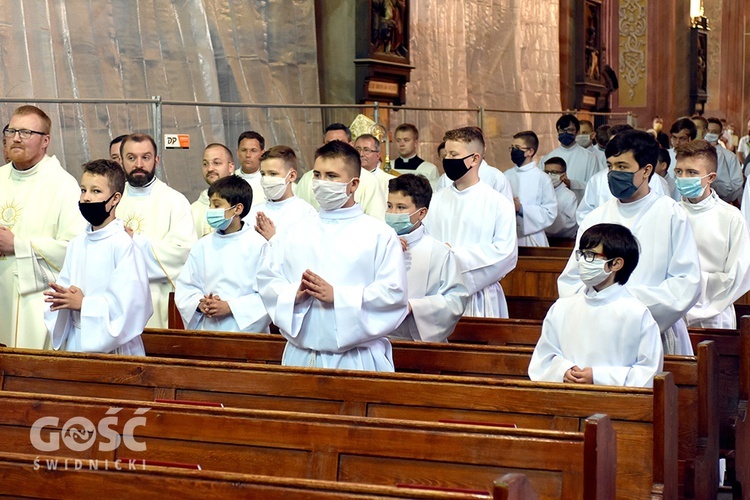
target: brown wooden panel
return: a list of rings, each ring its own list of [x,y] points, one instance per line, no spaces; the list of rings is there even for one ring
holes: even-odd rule
[[[451,487],[441,478],[464,466],[489,470],[513,468],[546,471],[562,474],[567,487],[582,488],[584,434],[492,428],[463,425],[436,424],[363,418],[246,410],[195,408],[186,409],[175,405],[152,403],[146,424],[135,428],[134,437],[147,445],[145,450],[136,452],[119,447],[117,457],[151,460],[165,460],[199,464],[205,469],[221,470],[227,468],[244,472],[261,470],[280,475],[304,474],[308,478],[328,468],[310,463],[316,449],[342,456],[364,454],[397,464],[377,472],[393,471],[388,484],[403,481],[399,465],[405,462],[419,462],[426,472],[442,486]],[[130,417],[141,403],[116,400],[90,399],[4,392],[0,396],[0,403],[5,411],[0,414],[0,449],[7,452],[4,434],[18,427],[29,427],[41,416],[55,415],[64,420],[71,414],[97,422],[112,406],[120,408],[122,417]],[[495,476],[488,478],[468,473],[461,479],[466,487],[490,489]],[[68,454],[63,446],[57,453]],[[339,472],[343,461],[337,460]],[[116,427],[119,432],[123,424],[117,423]]]
[[[461,489],[469,488],[464,477],[473,476],[483,479],[487,484],[499,475],[517,470],[506,468],[490,468],[466,465],[458,465],[442,470],[439,481],[434,476],[434,471],[423,462],[413,461],[387,461],[374,457],[351,455],[341,456],[341,470],[339,479],[343,481],[373,484],[388,484],[392,477],[396,476],[401,484],[423,485],[432,486],[442,483],[450,484],[452,488]],[[528,477],[533,485],[533,490],[542,498],[582,498],[582,490],[573,491],[573,496],[563,496],[562,476],[560,474],[539,472],[524,470],[524,474]]]
[[[53,499],[59,498],[62,491],[68,498],[98,498],[105,492],[116,492],[116,497],[147,499],[172,498],[203,500],[207,498],[240,498],[254,500],[266,500],[270,498],[282,498],[286,500],[345,500],[399,499],[444,500],[477,500],[477,496],[458,492],[425,491],[372,485],[352,484],[211,471],[184,470],[150,465],[145,468],[137,467],[133,470],[116,470],[110,463],[105,470],[105,463],[83,462],[80,470],[76,470],[73,461],[67,470],[59,457],[41,457],[40,467],[35,467],[36,455],[0,454],[0,475],[3,479],[1,496],[26,497]],[[508,496],[502,497],[511,500],[529,499],[508,484]],[[55,471],[46,467],[46,460],[57,464]]]

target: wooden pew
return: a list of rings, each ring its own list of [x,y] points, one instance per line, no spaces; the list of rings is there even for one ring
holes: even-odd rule
[[[242,498],[248,500],[267,500],[271,498],[282,498],[286,500],[369,500],[376,498],[391,500],[486,500],[490,499],[511,500],[527,500],[535,495],[525,475],[516,473],[507,474],[495,481],[492,496],[456,490],[444,491],[267,476],[211,471],[203,471],[153,465],[139,466],[129,471],[127,464],[119,470],[112,464],[91,460],[81,460],[79,470],[74,461],[70,461],[67,468],[61,457],[4,453],[0,453],[0,478],[3,496],[28,497],[43,499],[57,499],[63,495],[69,498],[100,498],[104,492],[113,492],[114,497],[146,499],[180,498],[187,500],[204,500],[208,498]]]
[[[735,491],[750,488],[750,452],[746,452],[750,447],[750,439],[747,420],[747,401],[750,384],[750,324],[750,320],[740,317],[740,330],[689,328],[691,342],[695,351],[699,342],[710,340],[715,342],[718,357],[719,395],[718,407],[719,439],[721,454],[727,458],[727,484],[732,484]],[[475,344],[510,345],[535,345],[541,330],[541,322],[526,320],[474,318],[462,318],[450,340]],[[745,311],[745,306],[734,304],[738,314]]]
[[[458,424],[449,424],[287,412],[223,408],[187,407],[174,404],[148,403],[149,410],[143,414],[143,402],[8,392],[0,392],[0,451],[33,454],[36,450],[30,437],[39,419],[53,417],[58,419],[56,423],[45,423],[40,440],[49,442],[53,433],[66,428],[71,419],[87,419],[98,429],[103,418],[112,419],[112,408],[117,408],[117,421],[107,426],[124,437],[114,450],[98,446],[110,440],[93,434],[78,441],[91,445],[87,447],[61,446],[51,454],[75,459],[120,460],[136,468],[139,461],[147,468],[149,461],[164,461],[199,465],[204,470],[369,484],[423,486],[477,490],[489,495],[498,476],[508,471],[524,471],[541,498],[592,499],[610,499],[615,497],[615,435],[608,417],[600,414],[587,417],[580,432],[547,431]],[[127,421],[139,414],[143,422],[127,431]],[[134,451],[126,446],[134,439],[143,449]]]
[[[713,346],[706,345],[696,349],[698,363],[691,357],[668,356],[663,369],[673,372],[678,389],[680,443],[680,485],[684,485],[689,496],[699,498],[715,497],[718,474],[715,464],[719,458],[718,415],[713,410],[718,404],[718,375],[716,356]],[[485,376],[528,380],[527,369],[533,348],[529,346],[515,347],[482,346],[461,344],[434,344],[393,341],[394,363],[397,371],[427,374]],[[147,330],[143,336],[146,351],[158,356],[184,358],[198,354],[201,359],[228,360],[269,363],[279,363],[285,340],[275,335],[187,331]],[[470,323],[489,329],[500,330],[498,323],[503,325],[502,340],[507,345],[515,341],[523,345],[523,338],[535,345],[541,326],[538,321],[500,320],[470,318]]]
[[[672,374],[665,374],[656,380],[654,390],[590,386],[584,387],[471,377],[428,376],[419,374],[354,372],[248,364],[60,353],[3,349],[0,353],[0,386],[4,390],[123,398],[144,401],[165,399],[220,402],[228,406],[430,421],[446,420],[513,424],[528,428],[580,431],[586,417],[595,411],[609,414],[620,446],[628,451],[617,456],[617,478],[618,498],[645,498],[651,493],[673,499],[677,492],[677,415],[677,396]]]

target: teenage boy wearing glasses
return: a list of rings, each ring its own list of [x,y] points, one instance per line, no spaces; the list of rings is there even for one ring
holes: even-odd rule
[[[47,338],[46,328],[43,321],[43,311],[49,307],[45,305],[43,293],[56,278],[62,266],[69,240],[83,231],[86,223],[78,209],[80,190],[78,183],[60,164],[56,157],[46,154],[50,141],[51,121],[45,112],[36,107],[25,105],[15,110],[3,134],[7,144],[6,149],[11,161],[0,168],[0,319],[0,343],[13,347],[43,349]]]
[[[574,256],[585,289],[580,293],[557,300],[544,319],[541,336],[530,361],[528,372],[531,379],[537,381],[644,387],[652,387],[654,375],[663,369],[663,349],[659,329],[648,308],[630,293],[625,286],[639,259],[638,243],[632,233],[621,224],[595,224],[584,232]]]
[[[608,184],[614,198],[593,210],[580,224],[578,238],[590,227],[599,223],[617,223],[628,227],[638,241],[641,249],[639,266],[634,271],[628,284],[629,292],[646,305],[661,329],[665,354],[692,355],[693,351],[683,318],[699,298],[701,286],[701,270],[697,245],[691,225],[685,212],[674,200],[650,190],[648,180],[658,160],[659,144],[648,132],[629,130],[618,134],[607,144]],[[571,255],[567,265],[558,280],[558,290],[561,298],[572,295],[585,288],[575,256]]]
[[[504,172],[511,186],[514,196],[513,201],[515,206],[518,246],[549,246],[545,231],[555,220],[558,212],[557,200],[551,179],[542,169],[538,168],[534,158],[539,146],[539,139],[533,131],[523,131],[515,134],[510,149],[510,158],[515,167]]]

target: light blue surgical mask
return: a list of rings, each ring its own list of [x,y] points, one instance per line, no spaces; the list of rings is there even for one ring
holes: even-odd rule
[[[720,136],[716,133],[706,132],[703,139],[710,143],[714,143],[718,142]]]
[[[705,189],[701,181],[704,178],[709,176],[710,174],[705,175],[707,176],[699,177],[676,177],[675,180],[676,187],[682,196],[688,198],[698,198],[704,193]]]
[[[229,208],[209,208],[206,213],[206,218],[209,225],[213,228],[217,230],[225,230],[231,223],[234,217],[234,215],[228,218],[225,217],[225,213],[229,210],[235,209],[236,205]]]
[[[396,231],[397,235],[405,235],[412,231],[417,222],[412,223],[410,219],[412,215],[416,214],[421,208],[411,214],[403,213],[393,213],[385,212],[385,222]]]

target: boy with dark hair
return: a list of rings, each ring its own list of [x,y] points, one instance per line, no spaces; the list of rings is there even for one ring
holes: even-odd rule
[[[262,176],[261,183],[266,199],[264,203],[254,205],[247,218],[249,223],[254,225],[256,231],[269,241],[279,231],[284,231],[297,220],[317,214],[315,209],[308,203],[295,195],[292,187],[297,178],[297,156],[289,146],[274,146],[264,152],[261,158],[260,171]]]
[[[732,203],[739,200],[742,194],[744,181],[742,167],[737,156],[735,154],[719,143],[723,128],[722,120],[712,117],[707,119],[706,132],[704,135],[704,139],[715,148],[718,159],[716,175],[711,187],[714,192],[724,201],[728,203]]]
[[[208,189],[210,207],[206,214],[207,222],[215,230],[198,241],[191,250],[187,261],[176,282],[175,301],[187,329],[256,332],[269,332],[270,320],[258,292],[257,274],[266,252],[267,242],[252,226],[241,221],[249,212],[252,203],[253,191],[249,184],[238,176],[231,175],[215,181]],[[227,272],[225,264],[238,255],[242,255],[242,264]]]
[[[360,204],[365,213],[381,220],[384,218],[386,196],[379,184],[377,177],[365,169],[357,174],[358,182],[358,187],[355,192],[354,200]],[[313,170],[309,170],[297,181],[296,196],[307,202],[317,210],[322,210],[313,191],[312,185],[313,177]],[[336,140],[353,146],[350,128],[341,123],[333,123],[326,127],[323,138],[324,145]]]
[[[574,115],[566,114],[557,119],[556,126],[560,146],[549,153],[542,160],[543,165],[547,159],[554,157],[562,157],[567,163],[567,175],[570,181],[570,189],[575,193],[579,202],[583,196],[586,185],[589,180],[600,168],[595,155],[576,143],[576,137],[580,130],[580,122]]]
[[[454,256],[448,246],[426,234],[422,222],[428,211],[432,194],[430,183],[425,177],[412,174],[403,174],[390,180],[387,210],[385,217],[386,223],[393,228],[401,238],[407,269],[409,300],[409,315],[389,337],[419,341],[436,342],[446,341],[466,308],[469,295],[464,285]]]
[[[713,188],[716,179],[717,159],[717,148],[706,141],[696,140],[676,148],[677,162],[675,169],[677,186],[683,198],[680,204],[685,210],[696,236],[700,258],[702,281],[700,300],[685,314],[689,326],[708,328],[726,328],[733,329],[737,327],[733,304],[750,289],[750,239],[744,218],[738,209],[720,199]]]
[[[544,319],[541,337],[535,348],[528,370],[529,376],[533,381],[544,381],[644,387],[652,387],[654,375],[663,369],[663,350],[658,326],[647,308],[629,292],[625,285],[639,261],[638,242],[627,228],[618,224],[604,224],[591,226],[581,236],[578,249],[574,253],[585,289],[575,295],[557,300]]]
[[[667,184],[667,191],[666,195],[674,199],[680,198],[674,179],[668,175],[672,161],[668,150],[663,147],[660,147],[659,152],[658,159],[655,171]]]
[[[670,128],[670,142],[671,146],[668,150],[670,155],[670,167],[667,174],[673,179],[675,178],[674,169],[676,162],[676,156],[675,147],[679,145],[685,144],[697,138],[698,130],[693,120],[688,117],[682,117],[675,121]],[[680,197],[678,192],[674,199],[679,202]]]
[[[576,218],[579,225],[590,212],[612,199],[614,195],[609,184],[609,171],[606,169],[596,173],[589,181],[586,186],[583,198],[580,202],[576,212]],[[654,171],[652,170],[648,178],[648,187],[658,195],[667,195],[669,188],[667,181],[657,175],[653,175]],[[619,135],[627,131],[634,131],[633,127],[627,124],[618,124],[610,128],[610,142]]]
[[[392,168],[399,173],[412,173],[425,176],[432,186],[436,185],[440,175],[437,166],[429,162],[424,160],[418,156],[419,135],[419,131],[416,126],[410,123],[403,123],[396,128],[394,136],[399,153],[399,157],[392,161]]]
[[[447,177],[453,180],[451,185],[435,193],[425,224],[427,232],[436,239],[451,246],[462,274],[462,278],[472,298],[463,315],[483,317],[508,317],[507,305],[499,281],[516,266],[518,251],[515,230],[515,210],[511,201],[480,180],[478,171],[484,152],[484,136],[478,127],[464,127],[446,132],[445,137],[447,156],[442,162]]]
[[[406,272],[402,248],[397,235],[383,222],[365,214],[354,198],[362,172],[359,153],[348,143],[334,140],[316,150],[311,189],[321,209],[320,214],[294,224],[274,241],[269,250],[269,255],[258,276],[263,301],[273,321],[287,340],[282,361],[283,365],[384,371],[394,371],[390,341],[386,337],[401,323],[408,313]]]
[[[127,136],[129,134],[125,134],[116,137],[110,141],[109,148],[110,155],[110,159],[122,166],[122,159],[120,149],[121,144]]]
[[[516,213],[516,227],[519,246],[549,246],[545,231],[555,220],[557,216],[557,201],[550,177],[543,172],[537,165],[534,159],[539,146],[538,136],[532,131],[523,131],[515,134],[510,148],[510,158],[513,163],[514,167],[504,172],[511,186],[514,195],[513,199]]]
[[[146,264],[142,254],[126,231],[123,222],[115,217],[115,208],[121,200],[125,184],[125,174],[121,166],[113,161],[102,159],[87,163],[83,167],[79,208],[88,225],[85,232],[70,241],[62,269],[56,282],[50,284],[51,291],[43,292],[50,307],[44,316],[53,349],[82,352],[113,353],[127,355],[145,355],[141,334],[153,312]]]
[[[554,222],[545,231],[548,236],[563,238],[575,238],[577,227],[576,216],[577,200],[574,193],[568,188],[565,182],[567,179],[566,174],[567,166],[564,160],[558,157],[552,157],[545,162],[544,167],[544,171],[549,177],[553,186],[557,202],[557,215]]]
[[[631,293],[648,307],[662,333],[665,353],[692,355],[692,349],[683,316],[697,301],[700,293],[701,277],[697,245],[685,211],[667,196],[661,196],[650,190],[648,180],[658,159],[659,145],[650,133],[632,130],[620,133],[610,140],[606,150],[609,169],[608,178],[610,190],[615,197],[592,211],[579,225],[579,240],[584,231],[597,223],[617,223],[628,227],[641,244],[640,264],[632,276],[628,287]],[[559,297],[567,297],[584,289],[575,256],[571,256],[558,282]]]

